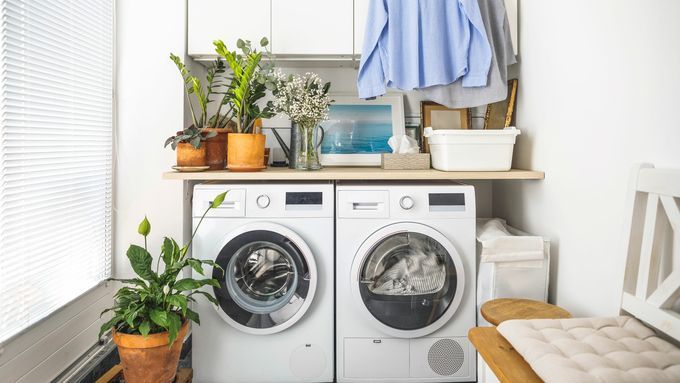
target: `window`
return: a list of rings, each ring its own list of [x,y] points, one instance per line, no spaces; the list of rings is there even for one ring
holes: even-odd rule
[[[113,112],[113,0],[4,0],[1,4],[3,19],[0,29],[0,60],[3,68],[0,74],[0,292],[0,343],[7,340],[89,290],[111,275]]]

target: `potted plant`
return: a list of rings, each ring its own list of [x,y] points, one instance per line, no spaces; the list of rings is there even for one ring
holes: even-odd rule
[[[297,129],[296,136],[298,141],[293,145],[296,149],[296,153],[291,153],[294,158],[295,168],[302,170],[317,170],[321,168],[319,158],[318,149],[323,139],[323,129],[319,126],[320,122],[327,119],[329,107],[332,101],[328,95],[331,86],[331,82],[324,83],[316,73],[307,73],[303,75],[294,74],[286,75],[277,70],[274,75],[276,80],[274,93],[275,99],[273,104],[275,111],[285,113],[291,120],[293,124],[293,129]],[[317,127],[321,132],[321,138],[316,140]]]
[[[147,238],[152,228],[146,216],[137,229],[144,238],[144,246],[130,245],[126,254],[137,277],[130,279],[111,279],[124,283],[114,296],[115,305],[101,313],[112,311],[114,316],[101,327],[99,336],[111,329],[122,363],[125,382],[130,383],[152,382],[167,383],[174,381],[182,345],[190,321],[200,324],[199,315],[188,307],[190,302],[194,302],[196,296],[203,296],[216,305],[217,301],[210,293],[200,290],[203,286],[220,286],[216,279],[208,278],[203,279],[179,278],[180,273],[187,267],[191,267],[197,274],[204,275],[203,264],[222,270],[219,266],[212,261],[195,259],[187,256],[188,249],[203,219],[210,209],[220,206],[225,197],[226,192],[215,197],[212,203],[206,210],[193,233],[189,242],[181,248],[174,239],[165,237],[156,264],[155,271],[152,267],[153,258],[147,249]],[[161,272],[159,264],[162,260],[164,268]]]
[[[222,109],[224,105],[229,105],[229,95],[227,91],[224,62],[219,58],[211,63],[207,71],[205,88],[197,77],[192,75],[178,56],[170,53],[170,58],[175,64],[179,71],[183,81],[184,92],[192,120],[192,125],[166,140],[165,146],[172,144],[173,150],[177,149],[177,166],[195,166],[208,165],[211,170],[219,170],[224,169],[226,164],[227,136],[233,123],[231,119],[232,113],[229,109],[222,115]],[[208,105],[214,101],[212,96],[216,96],[219,102],[215,114],[208,119]],[[193,104],[197,102],[197,108]]]
[[[265,135],[254,131],[254,127],[257,120],[274,116],[272,101],[267,102],[264,107],[260,107],[259,103],[265,96],[268,89],[273,90],[275,86],[271,77],[273,62],[262,63],[263,53],[251,47],[251,42],[239,39],[236,46],[241,52],[229,51],[221,40],[214,41],[217,53],[224,58],[232,73],[232,78],[228,88],[229,101],[233,111],[235,126],[235,133],[228,134],[227,168],[231,171],[255,171],[264,168]],[[269,54],[267,50],[268,40],[264,37],[260,42],[260,46]]]

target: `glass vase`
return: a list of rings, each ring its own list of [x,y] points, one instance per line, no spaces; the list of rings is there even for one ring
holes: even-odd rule
[[[297,140],[298,140],[297,151],[295,158],[295,168],[299,170],[320,170],[322,167],[319,161],[319,149],[323,136],[319,139],[317,139],[320,128],[317,123],[307,123],[305,124],[297,124],[298,131]]]

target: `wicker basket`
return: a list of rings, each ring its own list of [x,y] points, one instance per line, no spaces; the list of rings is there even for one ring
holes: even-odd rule
[[[430,169],[430,153],[401,154],[385,153],[381,157],[381,168],[387,170],[426,170]]]

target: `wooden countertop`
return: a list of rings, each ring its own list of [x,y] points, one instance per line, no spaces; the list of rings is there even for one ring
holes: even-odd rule
[[[227,170],[198,172],[180,172],[172,171],[163,173],[163,179],[176,180],[222,180],[226,181],[285,180],[295,181],[326,180],[539,180],[544,179],[544,172],[540,171],[513,169],[509,171],[471,172],[448,172],[431,169],[427,170],[385,170],[375,167],[327,167],[317,171],[302,171],[285,168],[269,168],[258,172],[231,172]]]

